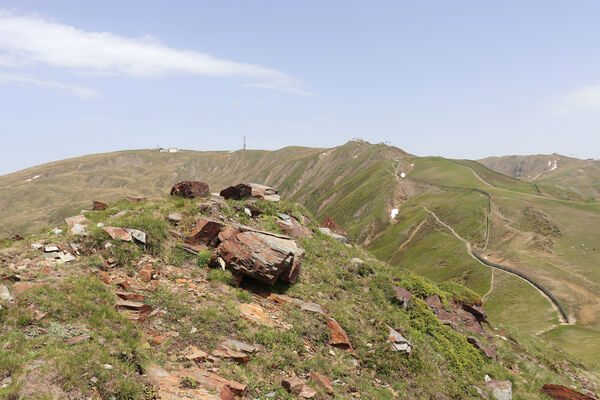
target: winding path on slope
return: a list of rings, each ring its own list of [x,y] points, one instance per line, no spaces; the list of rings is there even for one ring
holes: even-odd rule
[[[568,325],[568,318],[562,309],[562,307],[553,296],[545,292],[548,292],[532,279],[517,271],[515,271],[508,267],[493,265],[489,265],[493,263],[486,262],[482,257],[473,250],[471,244],[457,233],[453,228],[441,220],[435,213],[424,206],[422,206],[425,210],[432,215],[439,224],[450,230],[453,235],[465,244],[468,254],[473,258],[482,264],[491,267],[501,269],[523,280],[533,287],[545,298],[549,301],[554,310],[558,313],[560,321],[560,325]],[[493,285],[493,275],[490,289],[485,296],[489,295],[491,293]],[[554,326],[548,329],[548,330],[553,328]]]
[[[445,189],[453,189],[475,191],[487,196],[489,201],[488,206],[488,212],[486,218],[486,225],[485,244],[483,250],[473,250],[470,242],[463,238],[451,227],[439,219],[437,215],[423,205],[422,207],[429,213],[442,225],[448,229],[460,240],[465,244],[468,254],[482,264],[487,266],[505,271],[523,280],[532,286],[543,296],[549,301],[555,311],[557,311],[559,318],[559,325],[569,325],[569,319],[561,304],[549,291],[536,281],[525,274],[512,268],[487,261],[488,260],[480,255],[486,251],[489,239],[490,223],[490,218],[492,210],[492,197],[490,193],[484,190],[477,188],[442,185],[436,184],[422,180],[412,178],[413,180]],[[462,166],[471,170],[481,181],[487,185],[495,187],[483,179],[479,175],[473,168],[457,163]]]

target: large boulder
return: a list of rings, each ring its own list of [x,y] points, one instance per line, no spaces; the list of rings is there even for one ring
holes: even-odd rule
[[[219,195],[226,199],[230,199],[239,200],[246,198],[250,198],[252,195],[252,188],[246,184],[240,183],[240,184],[233,186],[228,187],[220,192]]]
[[[279,201],[278,190],[274,188],[260,184],[254,183],[244,184],[246,183],[240,183],[240,184],[223,189],[219,194],[226,199],[240,200],[246,198],[255,198],[270,201]]]
[[[546,384],[542,387],[541,391],[554,399],[559,400],[595,400],[595,397],[583,394],[571,389],[564,386],[552,384]]]
[[[174,185],[171,190],[170,195],[178,195],[186,198],[207,197],[210,193],[208,184],[198,181],[183,181]]]
[[[251,278],[273,286],[278,279],[287,282],[296,282],[300,270],[304,252],[300,246],[289,237],[268,232],[254,230],[248,227],[238,226],[234,228],[228,227],[217,236],[221,242],[212,255],[212,264],[231,270],[234,276]]]

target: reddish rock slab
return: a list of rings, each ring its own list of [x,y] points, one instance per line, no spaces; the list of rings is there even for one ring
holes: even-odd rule
[[[196,362],[203,362],[207,360],[208,354],[202,350],[195,346],[191,345],[186,349],[184,353],[184,357],[188,360]]]
[[[244,364],[249,361],[249,355],[245,353],[235,350],[225,345],[221,344],[213,352],[213,356],[218,358],[231,360],[237,363]]]
[[[76,215],[78,216],[74,216],[66,218],[65,219],[66,224],[70,226],[74,226],[76,224],[84,225],[88,223],[89,222],[87,218],[83,215]]]
[[[128,241],[132,241],[132,237],[130,233],[119,227],[106,226],[102,228],[103,232],[107,233],[111,238],[115,240]]]
[[[192,246],[207,245],[215,248],[220,242],[219,235],[226,225],[218,221],[207,218],[201,217],[197,221],[193,229],[188,238],[185,239],[185,243]]]
[[[142,270],[138,271],[137,276],[140,281],[146,282],[150,282],[152,279],[153,275],[153,271],[152,267],[148,268],[143,268]]]
[[[254,323],[268,325],[273,326],[275,325],[271,319],[266,315],[263,308],[257,305],[253,304],[242,304],[239,306],[242,318]]]
[[[233,400],[235,399],[235,395],[234,394],[228,386],[223,386],[220,393],[220,400]]]
[[[330,330],[330,337],[329,344],[332,346],[337,347],[348,350],[353,350],[351,343],[348,336],[344,330],[335,319],[331,318],[327,318],[327,325]]]
[[[137,293],[129,292],[122,290],[118,290],[114,292],[118,297],[124,300],[136,302],[143,302],[145,298],[145,296],[146,295]]]
[[[310,380],[318,384],[323,387],[328,394],[332,394],[333,392],[333,387],[331,381],[326,376],[321,374],[317,372],[311,372],[310,376]]]
[[[174,185],[171,190],[170,195],[172,196],[177,195],[186,198],[206,197],[210,194],[209,187],[206,183],[198,181],[183,181]]]
[[[98,272],[97,270],[97,275],[101,280],[104,283],[108,285],[109,283],[110,285],[112,281],[109,274],[107,272],[100,270]]]
[[[240,183],[240,184],[233,186],[228,187],[222,190],[219,195],[225,199],[229,199],[240,200],[244,198],[248,198],[252,196],[252,187],[246,184]]]
[[[105,203],[100,201],[94,200],[92,209],[95,211],[100,211],[104,210],[109,206]]]
[[[124,300],[119,299],[115,304],[115,308],[119,311],[124,313],[122,314],[128,319],[134,321],[142,321],[151,313],[153,309],[150,305],[139,302],[130,301]]]
[[[589,395],[583,394],[571,389],[564,386],[552,384],[545,384],[541,389],[541,391],[554,399],[559,400],[597,400],[596,398]]]
[[[282,220],[276,221],[276,224],[281,228],[282,232],[293,237],[302,238],[308,238],[313,236],[313,232],[301,224],[294,218],[288,215],[287,218]]]
[[[332,232],[336,234],[348,237],[348,236],[347,232],[338,225],[331,217],[327,216],[323,221],[321,225],[322,227],[327,228]]]
[[[300,394],[302,391],[305,385],[304,381],[298,377],[297,376],[293,376],[282,381],[282,386],[289,392],[295,394]]]
[[[275,293],[270,293],[267,298],[278,304],[285,304],[293,301],[297,299],[295,299],[289,296],[279,294]]]
[[[152,365],[147,368],[147,377],[150,382],[158,388],[158,395],[161,400],[173,400],[187,398],[201,400],[215,400],[231,398],[218,396],[211,393],[227,393],[227,389],[235,396],[244,397],[247,390],[247,386],[237,382],[226,379],[220,376],[197,367],[186,368],[170,372],[157,365]],[[199,388],[182,388],[180,382],[185,378],[192,378],[199,384]]]
[[[146,200],[142,197],[131,196],[127,196],[125,197],[126,201],[127,201],[132,204],[140,202],[144,200]]]
[[[229,269],[235,275],[248,277],[267,284],[273,286],[278,279],[287,282],[295,282],[300,272],[304,252],[293,239],[269,233],[243,229],[237,230],[228,230],[219,238],[226,239],[216,249],[212,256],[212,264]]]

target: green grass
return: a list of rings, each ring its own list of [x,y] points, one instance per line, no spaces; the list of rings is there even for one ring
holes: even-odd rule
[[[520,279],[508,273],[498,270],[494,270],[494,288],[484,303],[490,320],[496,326],[508,327],[512,330],[519,332],[531,334],[549,327],[558,322],[558,315],[552,308],[550,304],[537,290],[527,283]],[[524,305],[522,299],[527,299],[527,303]],[[531,310],[527,313],[526,309]]]
[[[87,387],[90,377],[94,376],[98,379],[97,386],[102,395],[113,395],[119,399],[142,398],[145,388],[135,377],[149,357],[141,342],[141,336],[137,329],[117,312],[114,307],[115,297],[109,289],[95,277],[80,276],[68,279],[56,286],[33,289],[20,296],[17,304],[8,310],[0,312],[0,319],[3,325],[12,329],[2,331],[0,342],[12,351],[0,351],[0,376],[13,376],[13,380],[28,373],[26,368],[35,362],[43,362],[42,374],[59,375],[63,390],[82,389]],[[64,340],[84,333],[91,334],[91,340],[70,347]],[[27,308],[27,304],[34,304],[49,315],[36,322]],[[0,389],[0,396],[9,396],[18,387],[10,386],[6,389]],[[112,364],[113,370],[104,369],[103,364]]]

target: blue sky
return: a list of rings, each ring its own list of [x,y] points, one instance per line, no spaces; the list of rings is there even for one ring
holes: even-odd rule
[[[49,161],[85,154],[160,145],[200,150],[238,149],[245,134],[250,148],[274,149],[290,145],[322,147],[336,146],[355,136],[374,142],[387,141],[414,154],[472,158],[506,154],[559,153],[586,158],[600,156],[600,2],[594,1],[318,1],[110,1],[2,1],[0,10],[0,174]]]

